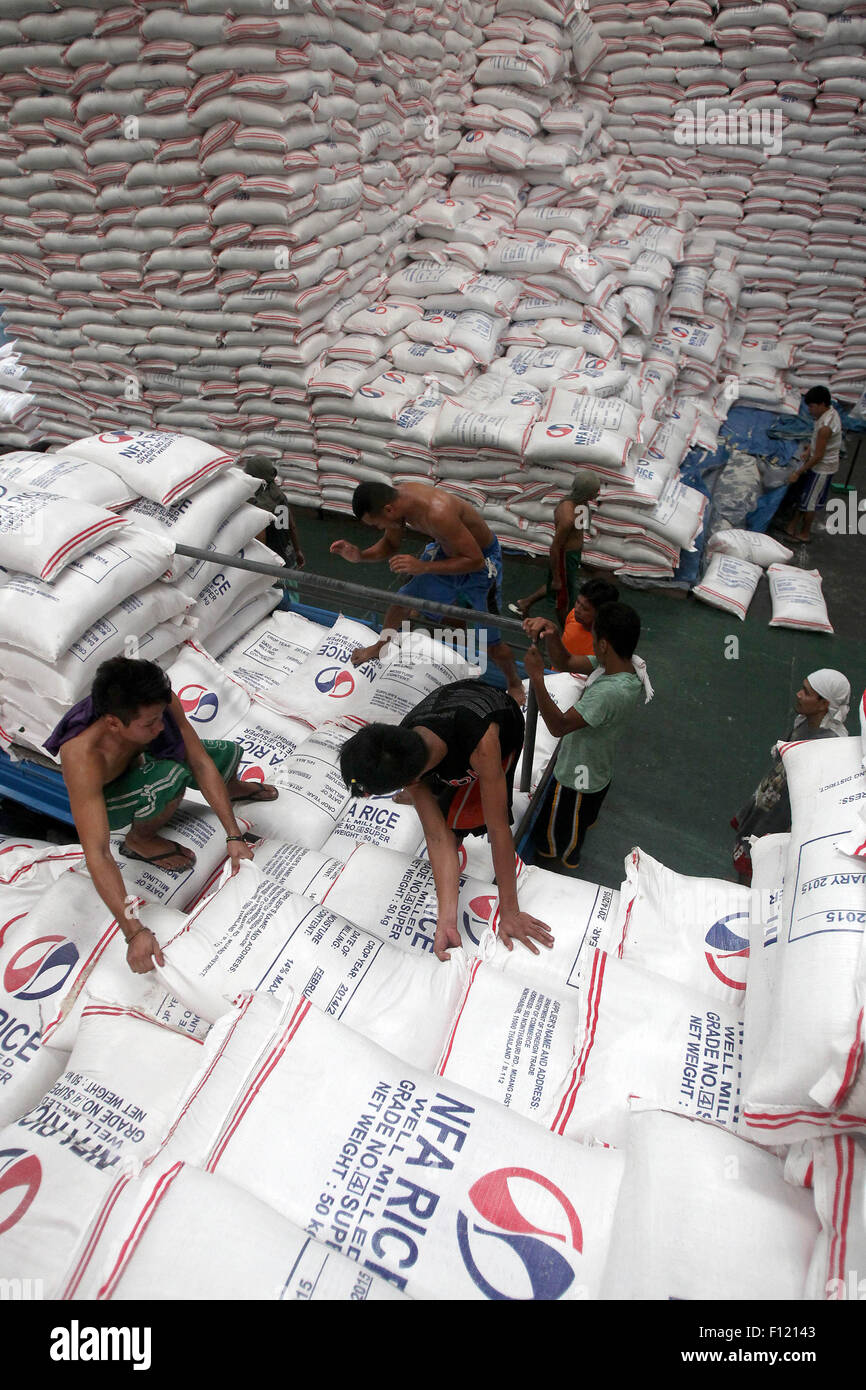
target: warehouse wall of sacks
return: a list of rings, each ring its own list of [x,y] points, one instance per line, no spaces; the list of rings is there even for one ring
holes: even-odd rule
[[[784,747],[793,829],[755,844],[753,887],[681,876],[635,848],[618,891],[517,863],[520,905],[551,925],[555,946],[536,955],[497,941],[498,902],[488,842],[471,840],[462,854],[458,917],[462,946],[443,964],[431,954],[437,903],[416,812],[384,798],[351,802],[338,772],[339,746],[367,718],[393,720],[435,685],[465,674],[427,637],[365,669],[337,707],[332,690],[351,673],[350,651],[369,631],[342,617],[328,630],[288,612],[271,615],[218,662],[192,642],[171,665],[172,681],[200,730],[241,742],[243,777],[276,783],[279,799],[241,808],[257,846],[232,878],[217,817],[191,795],[167,832],[198,856],[181,875],[126,859],[113,841],[129,892],[163,946],[165,965],[146,977],[128,971],[122,936],[91,885],[79,846],[0,840],[0,1153],[0,1277],[40,1279],[46,1298],[239,1297],[432,1298],[815,1299],[853,1297],[866,1249],[866,1100],[863,1093],[863,925],[866,908],[866,774],[862,736]],[[573,677],[548,678],[561,705],[573,698]],[[541,746],[532,775],[536,783],[548,754]]]
[[[594,562],[633,577],[668,578],[702,526],[703,495],[678,485],[676,471],[691,444],[712,448],[732,400],[795,412],[798,388],[817,374],[841,392],[861,370],[863,260],[858,228],[863,195],[850,174],[859,155],[860,20],[791,9],[753,6],[755,61],[746,64],[741,11],[687,5],[570,9],[542,0],[405,8],[323,4],[313,11],[250,0],[226,16],[213,0],[185,8],[8,13],[0,30],[0,96],[7,112],[0,156],[4,303],[46,437],[58,447],[96,431],[175,430],[224,448],[272,453],[293,501],[346,511],[357,479],[430,476],[481,507],[505,542],[541,554],[549,540],[552,511],[576,462],[591,461],[606,483],[595,525]],[[769,117],[784,104],[783,153],[752,145],[677,144],[680,117],[726,90]],[[800,201],[779,212],[782,176]],[[820,171],[813,130],[827,132]],[[25,446],[28,436],[11,429],[5,442]]]

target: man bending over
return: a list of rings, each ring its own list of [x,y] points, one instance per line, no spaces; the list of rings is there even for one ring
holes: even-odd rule
[[[75,825],[94,886],[120,926],[128,943],[127,962],[135,973],[143,973],[164,962],[156,937],[134,915],[121,874],[110,850],[110,831],[129,827],[121,849],[125,856],[173,871],[185,871],[196,862],[192,852],[157,833],[175,813],[187,788],[199,789],[222,823],[234,872],[240,859],[253,857],[234,817],[231,800],[274,800],[277,789],[261,783],[252,787],[235,776],[242,752],[240,745],[224,740],[202,741],[189,723],[164,671],[156,663],[117,658],[99,666],[90,695],[69,710],[44,745],[51,754],[59,756]]]
[[[397,489],[381,483],[364,482],[354,490],[352,506],[356,518],[384,532],[383,538],[363,551],[348,541],[339,540],[330,545],[331,552],[353,563],[389,560],[391,572],[412,577],[397,593],[421,601],[417,606],[423,609],[423,599],[499,614],[501,610],[502,560],[500,543],[479,512],[468,503],[439,488],[419,483],[402,483]],[[489,655],[504,673],[509,694],[522,707],[526,697],[510,647],[502,640],[500,629],[492,625],[485,628]],[[406,527],[433,538],[420,557],[399,552],[406,541]],[[385,614],[383,631],[396,631],[414,610],[413,605],[393,604]],[[351,657],[355,665],[378,658],[388,640],[387,635],[371,646],[357,649]]]

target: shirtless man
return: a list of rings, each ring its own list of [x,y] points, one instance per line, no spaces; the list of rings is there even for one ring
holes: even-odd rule
[[[278,792],[272,786],[244,783],[235,776],[242,750],[238,744],[223,740],[202,741],[188,721],[164,671],[156,663],[119,658],[100,665],[90,695],[71,708],[46,741],[48,751],[59,756],[75,825],[95,888],[119,924],[128,943],[127,962],[134,973],[144,973],[165,962],[155,936],[138,918],[110,849],[110,832],[128,826],[122,853],[172,871],[188,870],[196,860],[192,852],[156,833],[175,813],[188,786],[200,790],[225,829],[228,854],[235,873],[240,860],[253,857],[232,813],[232,799],[274,800]]]
[[[570,492],[556,507],[554,513],[554,535],[550,548],[548,583],[508,607],[525,618],[533,605],[545,597],[553,597],[561,623],[565,624],[569,612],[574,606],[577,598],[587,504],[598,496],[601,485],[598,475],[587,469],[577,469]]]
[[[384,532],[383,538],[365,550],[341,539],[331,544],[330,551],[353,563],[389,560],[391,572],[413,576],[397,593],[416,600],[423,612],[423,599],[455,605],[461,602],[472,608],[498,614],[501,606],[502,564],[500,543],[480,514],[472,505],[438,488],[422,483],[403,483],[396,489],[385,484],[364,482],[353,493],[353,512],[358,519]],[[489,655],[504,673],[509,694],[522,707],[526,696],[510,649],[495,626],[485,627]],[[400,552],[407,528],[433,538],[419,557]],[[394,603],[385,614],[383,632],[396,631],[416,608]],[[376,644],[352,652],[353,665],[377,659],[389,640],[385,635]]]

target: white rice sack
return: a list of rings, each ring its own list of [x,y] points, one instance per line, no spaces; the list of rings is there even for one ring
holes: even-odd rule
[[[667,481],[654,508],[642,508],[637,512],[622,504],[602,503],[598,513],[598,518],[610,517],[624,521],[636,522],[674,547],[692,551],[696,548],[694,543],[701,530],[708,500],[703,493],[680,482],[679,477],[671,477]]]
[[[718,552],[710,554],[709,563],[702,579],[692,590],[695,597],[710,605],[733,613],[743,621],[763,572],[762,567],[749,561]]]
[[[240,991],[264,991],[278,999],[301,994],[322,1010],[409,1062],[430,1071],[435,1064],[466,985],[467,969],[462,952],[443,965],[434,959],[412,959],[326,907],[288,891],[249,862],[242,862],[234,877],[227,873],[218,889],[187,920],[182,930],[164,946],[165,966],[156,968],[163,983],[207,1020],[216,1021]]]
[[[196,595],[196,602],[192,614],[198,623],[197,636],[205,646],[213,634],[226,627],[230,619],[255,596],[271,591],[274,587],[274,579],[266,574],[226,565],[219,568]],[[284,564],[282,557],[258,541],[251,541],[239,552],[237,558],[282,568]],[[279,600],[280,591],[275,591]]]
[[[244,747],[244,759],[240,773],[242,780],[258,781],[266,779],[279,790],[277,800],[251,803],[246,812],[258,834],[315,849],[323,849],[351,799],[338,769],[341,746],[354,730],[349,724],[327,723],[305,739],[297,740],[297,730],[304,727],[270,710],[261,702],[244,722],[230,732]],[[248,728],[254,718],[266,726],[264,734]],[[261,758],[260,749],[265,751],[267,757]],[[325,853],[333,854],[329,846]]]
[[[343,868],[342,862],[319,851],[311,850],[274,839],[264,839],[255,844],[253,852],[255,865],[265,876],[275,880],[287,891],[303,896],[318,904],[323,901],[329,889],[339,876]]]
[[[391,643],[392,652],[374,686],[364,717],[372,722],[397,723],[429,694],[445,685],[480,674],[480,667],[471,664],[455,650],[434,639],[425,632],[417,631],[400,635],[398,640]]]
[[[158,582],[145,587],[140,594],[132,594],[107,615],[96,622],[54,662],[45,661],[20,648],[0,644],[0,666],[9,677],[22,681],[40,694],[67,706],[74,703],[89,691],[97,668],[102,662],[123,654],[133,647],[143,659],[155,659],[156,655],[187,639],[189,632],[182,616],[192,602],[172,586]]]
[[[575,1069],[561,1095],[553,1125],[555,1132],[584,1142],[597,1141],[621,1146],[627,1142],[631,1096],[647,1104],[733,1129],[738,1116],[743,1031],[742,1016],[737,1007],[597,951],[580,987],[580,1025],[575,1042]]]
[[[2,1178],[5,1195],[3,1233],[0,1242],[0,1275],[19,1278],[26,1269],[28,1277],[41,1279],[43,1295],[50,1298],[74,1294],[78,1244],[113,1201],[130,1165],[141,1162],[157,1150],[177,1105],[201,1062],[201,1043],[119,1009],[93,1003],[84,1013],[74,1049],[66,1070],[41,1101],[17,1123],[8,1125],[0,1135],[0,1149],[7,1155]]]
[[[434,439],[437,447],[482,448],[499,450],[517,455],[523,452],[529,439],[535,412],[534,406],[512,406],[507,396],[498,404],[493,404],[484,410],[466,409],[448,400],[441,409],[436,422]],[[507,384],[503,384],[503,392],[507,389]]]
[[[109,468],[140,495],[165,506],[170,506],[202,487],[218,473],[230,467],[235,462],[234,455],[187,435],[134,429],[126,431],[115,430],[75,441],[64,448],[64,453]]]
[[[620,1194],[603,1288],[605,1298],[636,1300],[801,1300],[805,1295],[806,1275],[815,1238],[816,1217],[810,1195],[786,1184],[781,1160],[725,1133],[677,1115],[656,1111],[632,1113],[628,1125],[625,1174]]]
[[[707,542],[706,548],[708,553],[720,553],[751,562],[764,568],[774,563],[783,564],[793,558],[793,551],[774,538],[760,532],[754,532],[732,528],[724,528],[714,532]]]
[[[626,860],[626,878],[620,891],[618,916],[613,928],[611,948],[620,959],[711,995],[733,1007],[742,1007],[746,990],[746,971],[749,954],[750,923],[762,920],[763,900],[754,889],[721,880],[681,875],[669,869],[640,849],[634,849]]]
[[[251,504],[243,504],[223,521],[206,550],[222,554],[234,555],[244,552],[253,540],[264,531],[272,519],[272,515]],[[218,575],[223,575],[223,567],[220,563],[203,559],[196,559],[191,562],[190,568],[177,582],[180,589],[194,599],[206,589]],[[254,551],[250,558],[257,558],[265,562],[280,563],[267,559],[274,554],[265,546],[258,554]],[[235,573],[235,580],[246,582],[249,572]]]
[[[468,987],[435,1073],[500,1103],[515,1112],[549,1128],[557,1099],[573,1061],[573,1047],[579,1012],[577,997],[564,1001],[476,962],[471,968]]]
[[[180,1119],[166,1157],[181,1158],[235,1182],[314,1235],[356,1259],[358,1268],[383,1277],[411,1297],[555,1299],[595,1296],[600,1284],[622,1166],[620,1154],[562,1144],[533,1124],[449,1082],[437,1082],[313,1009],[307,1000],[281,1008],[274,1000],[256,994],[238,1013],[215,1026],[204,1052],[208,1073]],[[353,1196],[355,1173],[370,1179],[361,1197]],[[274,1054],[268,1075],[259,1075],[262,1056]],[[333,1079],[326,1089],[319,1083],[323,1073]]]
[[[105,467],[69,456],[62,452],[45,454],[23,450],[0,454],[0,481],[5,483],[14,482],[24,487],[43,490],[100,507],[114,509],[134,500],[136,492],[114,473]]]
[[[773,612],[769,625],[831,633],[835,631],[831,625],[822,591],[822,579],[819,570],[803,570],[793,566],[771,563],[767,568]]]
[[[382,1279],[359,1269],[353,1261],[311,1239],[304,1230],[276,1214],[272,1207],[218,1177],[182,1163],[162,1170],[158,1161],[125,1186],[89,1245],[76,1271],[75,1298],[130,1302],[198,1299],[340,1301],[400,1300],[405,1296]]]
[[[638,436],[638,419],[634,411],[619,399],[579,396],[561,389],[555,389],[551,394],[545,420],[533,426],[525,451],[527,459],[542,462],[562,462],[620,470],[624,467]]]
[[[173,544],[159,537],[129,528],[118,540],[100,545],[97,549],[69,564],[51,584],[32,577],[13,575],[0,589],[0,642],[28,650],[44,661],[56,661],[99,617],[111,612],[131,594],[137,593],[165,572],[173,553]]]
[[[809,1146],[815,1207],[821,1224],[821,1232],[815,1245],[808,1274],[806,1297],[816,1300],[840,1301],[862,1299],[865,1286],[862,1272],[866,1261],[866,1146],[862,1136],[845,1135],[817,1141]]]
[[[356,667],[351,659],[353,650],[371,645],[378,639],[378,634],[365,625],[341,616],[330,630],[325,632],[314,651],[281,683],[267,693],[267,704],[276,710],[306,721],[314,728],[326,720],[365,712],[383,667],[379,661],[368,661]]]
[[[273,613],[281,601],[282,594],[279,589],[269,587],[260,592],[253,591],[252,596],[244,595],[240,601],[232,607],[222,623],[208,633],[207,640],[215,657],[220,660],[225,651],[230,649],[254,627]]]
[[[343,862],[347,861],[358,845],[371,845],[409,856],[417,855],[426,841],[420,819],[413,806],[395,803],[390,793],[379,797],[351,798],[337,821],[331,834],[322,847],[322,852]]]
[[[240,720],[248,715],[252,704],[251,696],[240,683],[233,679],[226,670],[195,642],[187,642],[177,660],[166,671],[186,717],[202,738],[225,738]]]
[[[50,583],[73,560],[88,553],[111,538],[110,534],[127,528],[128,522],[112,513],[86,502],[78,502],[44,491],[33,490],[17,484],[0,482],[0,564],[8,569],[37,577]]]
[[[297,613],[282,611],[272,614],[250,630],[220,656],[220,665],[251,694],[266,693],[282,683],[310,654],[320,642],[326,629]]]
[[[370,843],[361,843],[352,851],[327,894],[327,906],[375,935],[405,951],[432,955],[437,919],[437,899],[432,867],[427,860]],[[466,957],[475,956],[488,922],[494,918],[498,896],[493,884],[461,874],[459,879],[457,923]],[[370,891],[375,884],[375,895]]]
[[[861,1076],[863,1051],[864,927],[866,920],[866,875],[861,864],[838,849],[837,844],[855,825],[866,798],[866,777],[858,739],[841,738],[785,744],[781,748],[792,808],[792,828],[779,926],[769,1034],[743,1103],[744,1133],[762,1143],[784,1142],[863,1126],[866,1119],[866,1087]]]
[[[173,543],[204,549],[210,545],[224,521],[252,497],[261,482],[237,468],[230,468],[193,494],[168,507],[144,497],[123,512],[123,517],[139,528],[163,535]],[[177,579],[194,565],[193,559],[176,554],[171,567],[171,579]]]
[[[195,860],[189,868],[172,871],[131,858],[123,852],[124,834],[112,834],[110,846],[128,890],[140,899],[164,906],[188,910],[208,888],[220,871],[227,855],[225,831],[215,813],[208,807],[203,808],[186,798],[160,833],[194,853]],[[242,831],[249,829],[249,819],[244,819],[245,804],[238,808],[238,822]],[[87,873],[83,867],[75,872]]]

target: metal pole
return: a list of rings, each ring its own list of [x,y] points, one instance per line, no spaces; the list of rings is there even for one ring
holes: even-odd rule
[[[529,791],[535,747],[538,712],[538,706],[533,688],[530,682],[525,713],[525,733],[520,784],[519,790],[524,793]]]
[[[332,595],[337,599],[354,598],[374,601],[375,605],[389,607],[395,604],[441,616],[451,617],[463,622],[470,619],[489,627],[494,620],[497,628],[523,635],[522,623],[518,620],[489,612],[445,604],[432,600],[414,601],[410,598],[401,597],[396,591],[376,589],[303,571],[240,558],[213,550],[205,550],[177,543],[175,549],[178,554],[232,568],[238,568],[270,576],[277,582],[312,588]]]

